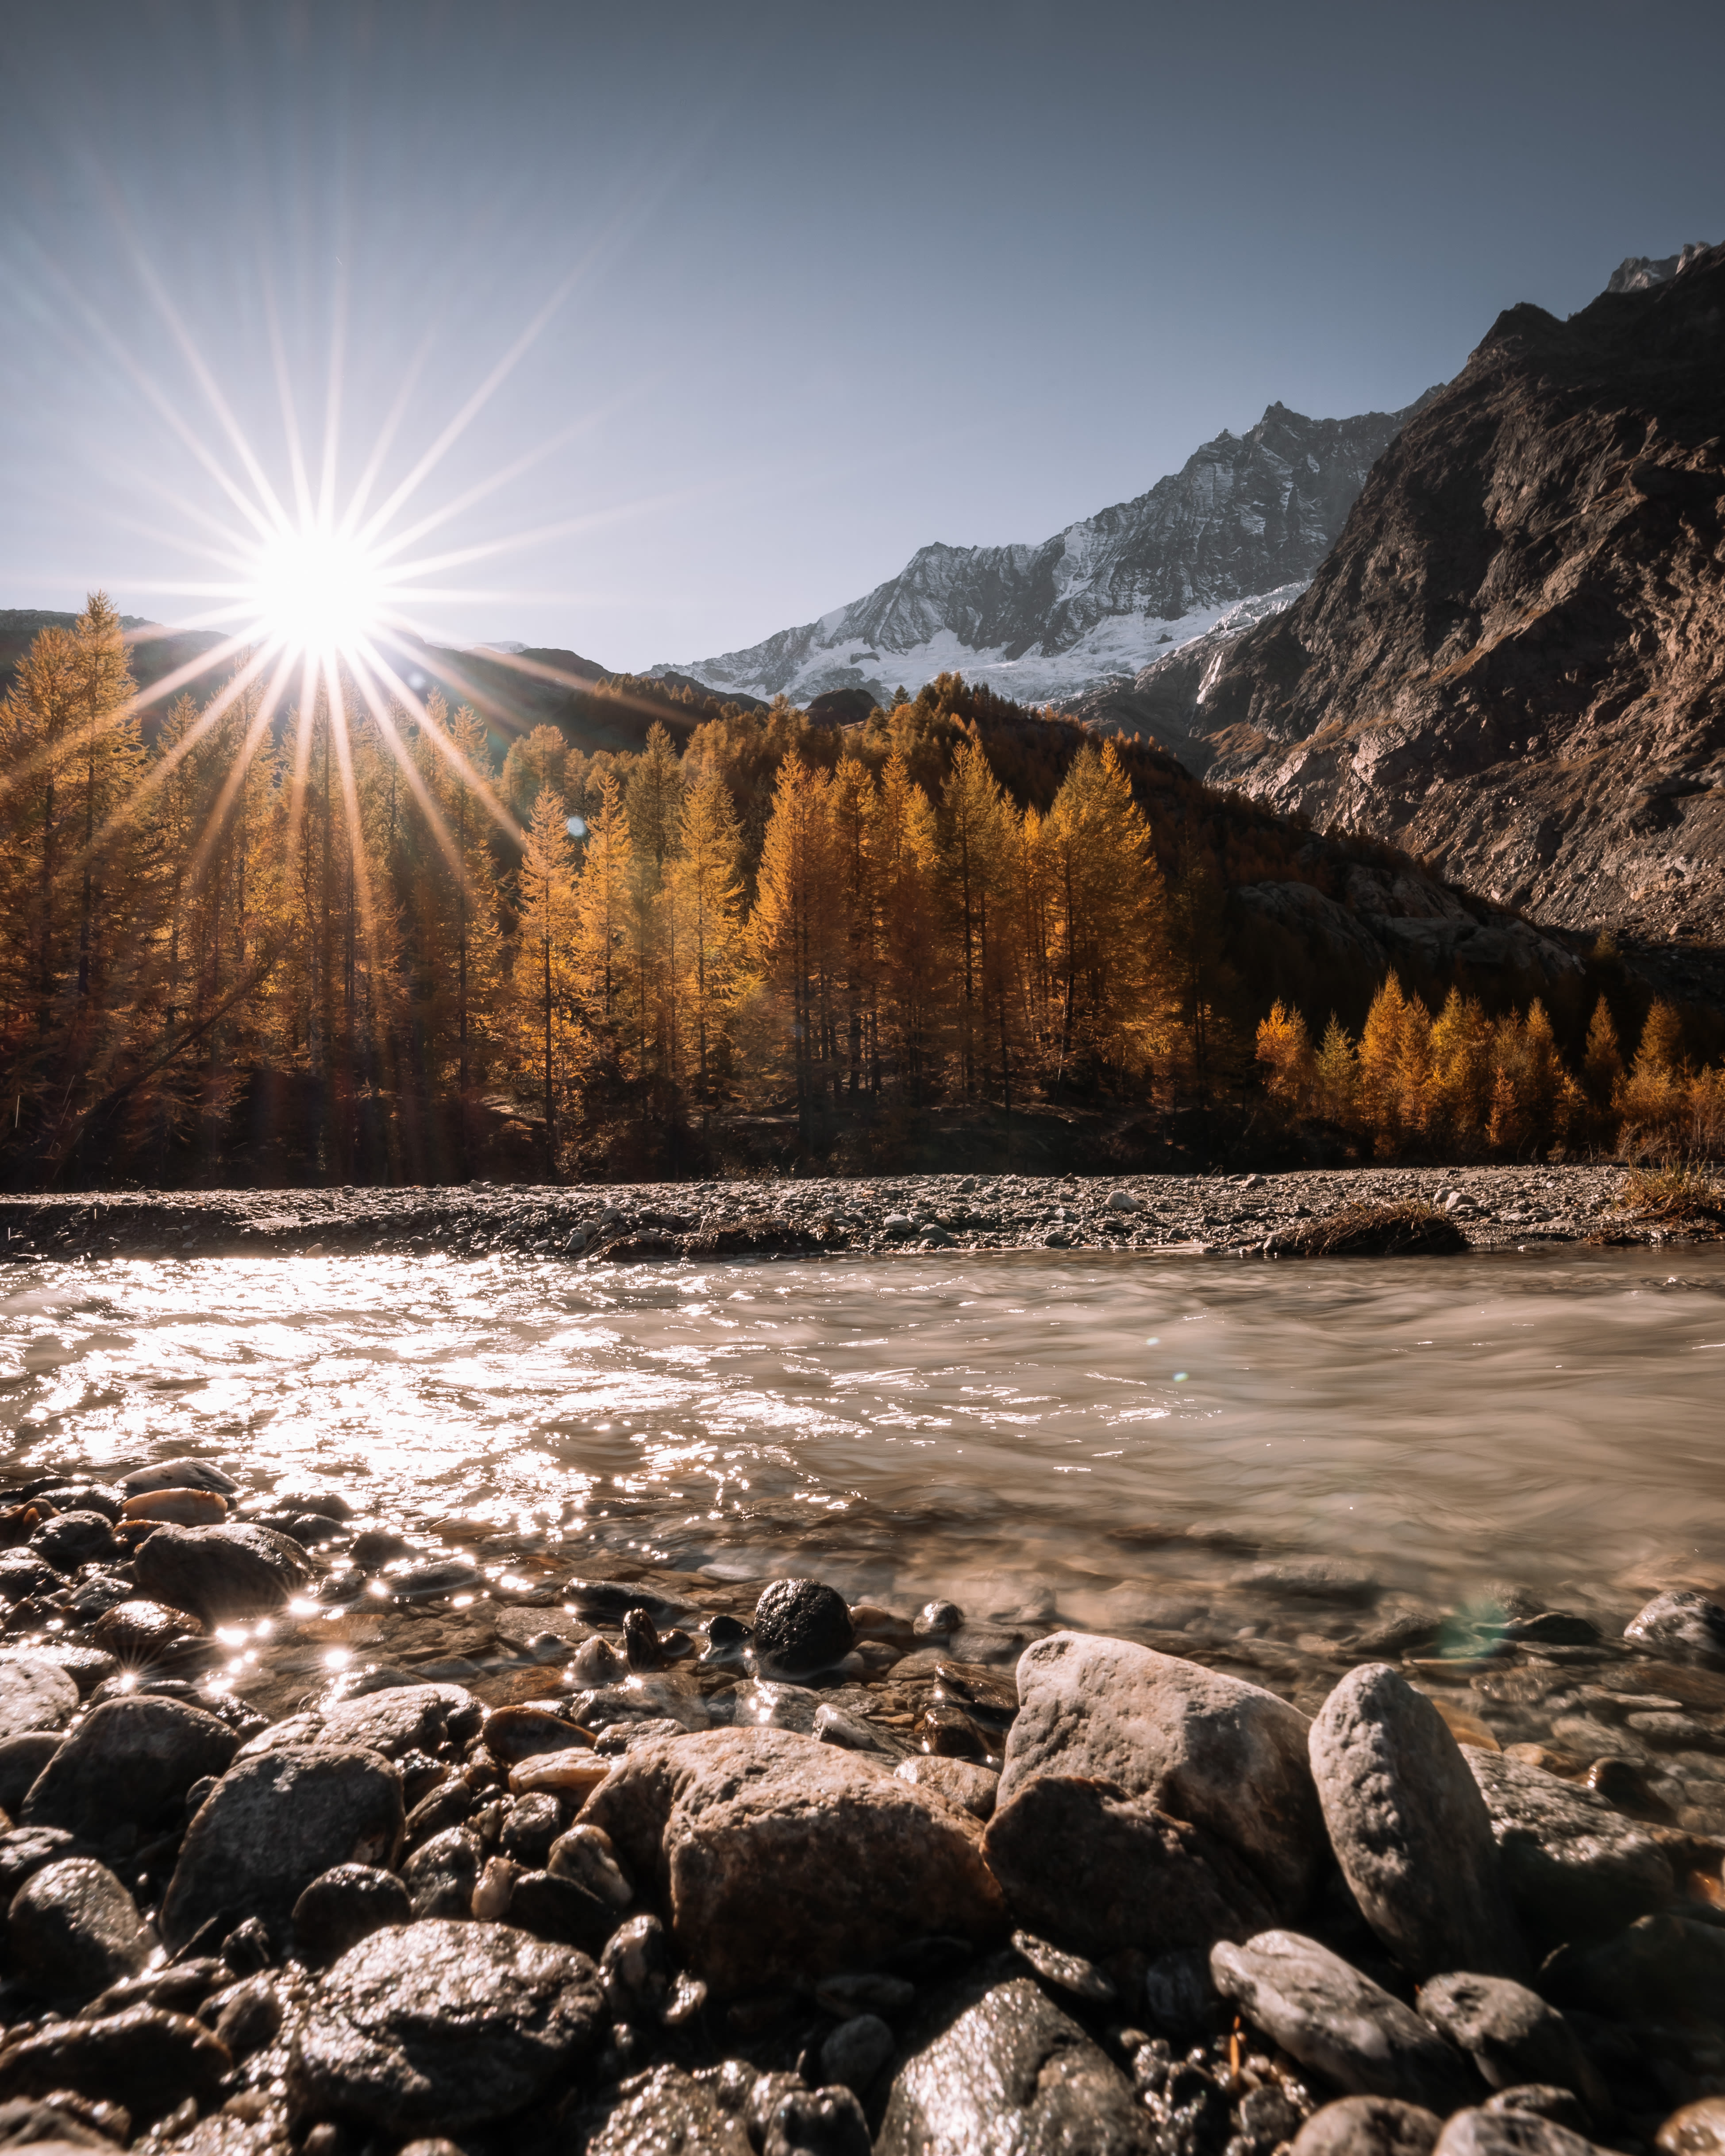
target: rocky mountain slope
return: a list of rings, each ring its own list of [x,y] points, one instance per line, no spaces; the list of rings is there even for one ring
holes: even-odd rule
[[[720,694],[787,695],[800,704],[824,693],[856,689],[880,701],[901,682],[913,688],[952,668],[1024,702],[1073,695],[1099,681],[1130,675],[1163,647],[1178,644],[1225,620],[1240,628],[1288,605],[1331,547],[1372,465],[1421,401],[1401,412],[1314,421],[1275,403],[1245,435],[1222,433],[1146,493],[1070,526],[1039,546],[923,547],[899,575],[855,603],[747,649],[677,665]]]
[[[1356,826],[1432,860],[1445,876],[1554,924],[1654,943],[1725,942],[1725,247],[1692,251],[1673,275],[1605,294],[1565,323],[1529,305],[1502,314],[1458,377],[1389,445],[1307,593],[1288,611],[1229,642],[1189,650],[1086,715],[1173,737],[1191,726],[1184,760],[1280,808]]]

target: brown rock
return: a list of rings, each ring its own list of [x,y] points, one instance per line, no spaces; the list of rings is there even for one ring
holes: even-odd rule
[[[1656,2147],[1666,2156],[1725,2156],[1725,2097],[1716,2095],[1702,2098],[1677,2110],[1664,2121],[1655,2137]]]
[[[639,1742],[588,1801],[582,1820],[608,1832],[644,1892],[656,1892],[681,1960],[721,1997],[868,1965],[908,1938],[942,1932],[985,1943],[1004,1935],[1006,1914],[999,1889],[983,1858],[979,1824],[958,1805],[896,1780],[886,1763],[775,1729],[733,1729]]]

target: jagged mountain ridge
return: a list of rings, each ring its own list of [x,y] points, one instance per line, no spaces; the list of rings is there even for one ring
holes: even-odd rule
[[[1231,615],[1243,626],[1291,603],[1332,545],[1372,465],[1408,418],[1436,392],[1399,412],[1315,421],[1275,403],[1243,436],[1225,430],[1145,493],[1070,526],[1039,546],[922,547],[901,573],[851,604],[744,649],[675,665],[718,694],[788,695],[798,704],[836,690],[862,690],[880,701],[901,682],[914,688],[938,671],[955,669],[1020,701],[1036,702],[1137,671],[1159,648],[1182,643]]]
[[[1530,305],[1502,314],[1458,377],[1388,448],[1308,590],[1289,611],[1212,653],[1195,680],[1196,651],[1183,662],[1209,777],[1322,825],[1346,823],[1433,860],[1446,877],[1558,927],[1684,950],[1725,943],[1725,247],[1643,267],[1564,322]],[[1111,715],[1123,725],[1139,701],[1163,695],[1165,733],[1178,731],[1179,662],[1139,681]]]

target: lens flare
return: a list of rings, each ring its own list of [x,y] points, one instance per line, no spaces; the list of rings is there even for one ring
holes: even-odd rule
[[[323,656],[347,653],[378,631],[386,606],[386,581],[379,563],[362,543],[347,533],[307,524],[278,533],[259,547],[249,597],[269,639],[291,650]]]

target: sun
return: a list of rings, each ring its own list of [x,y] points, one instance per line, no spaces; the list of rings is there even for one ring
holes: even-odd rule
[[[277,531],[258,551],[249,594],[263,630],[271,641],[291,649],[327,657],[348,651],[377,634],[385,617],[385,578],[380,562],[359,539],[341,531],[310,522]]]

